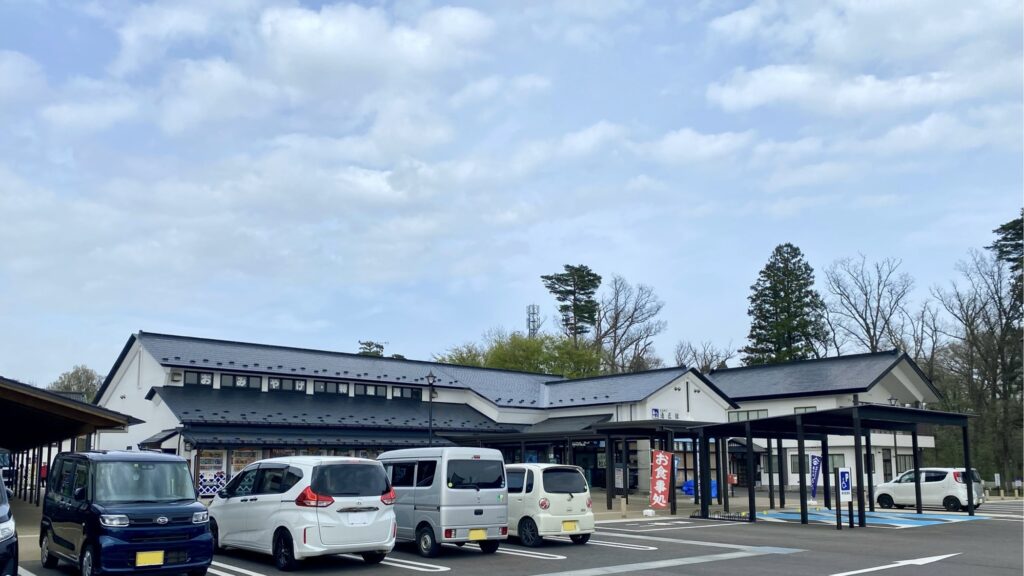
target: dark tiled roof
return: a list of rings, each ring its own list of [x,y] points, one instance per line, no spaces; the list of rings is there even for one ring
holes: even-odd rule
[[[547,385],[547,407],[557,407],[627,402],[642,400],[662,387],[685,374],[688,370],[682,367],[677,367],[643,372],[560,381]]]
[[[712,371],[707,377],[727,395],[734,400],[751,400],[763,397],[808,395],[865,391],[888,372],[903,356],[898,350],[883,352],[835,357],[770,365],[750,366]]]
[[[588,429],[595,424],[607,421],[612,417],[609,413],[605,415],[597,415],[551,418],[543,421],[528,428],[523,432],[538,433],[546,433],[577,432]]]
[[[146,439],[139,442],[139,446],[145,448],[150,446],[159,447],[164,442],[179,432],[179,429],[167,429],[159,432]]]
[[[332,430],[271,427],[198,426],[185,429],[182,433],[184,438],[198,446],[256,446],[267,448],[282,446],[310,448],[310,447],[353,448],[357,449],[376,448],[406,448],[426,446],[428,440],[425,431],[370,430],[354,430],[336,429]],[[437,446],[454,446],[453,442],[435,435],[432,443]]]
[[[153,388],[150,394],[157,394],[183,424],[258,425],[330,428],[344,428],[349,427],[411,430],[428,428],[428,404],[422,401],[321,394],[313,396],[291,392],[261,392],[254,390],[218,389],[196,386],[164,386]],[[518,432],[516,427],[497,423],[467,405],[434,402],[434,431],[455,431],[472,430],[484,432]]]

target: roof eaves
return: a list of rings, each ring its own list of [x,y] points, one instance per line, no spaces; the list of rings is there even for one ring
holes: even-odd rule
[[[103,382],[92,399],[92,403],[98,405],[100,400],[113,379],[137,338],[137,334],[132,334],[122,349],[113,366],[106,376]],[[142,334],[141,330],[138,334]]]
[[[859,359],[874,356],[880,356],[888,354],[893,355],[901,354],[899,350],[895,348],[890,350],[875,352],[870,352],[855,354],[796,360],[792,360],[784,362],[765,364],[760,364],[714,369],[709,372],[709,376],[719,372],[730,372],[746,370],[765,369],[801,364],[829,362]]]
[[[728,403],[731,408],[736,409],[740,407],[737,403],[720,389],[714,383],[695,368],[691,368],[686,372],[693,374],[702,382],[716,393],[720,397]]]

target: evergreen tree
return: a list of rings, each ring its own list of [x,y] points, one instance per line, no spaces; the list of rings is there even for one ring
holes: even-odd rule
[[[751,326],[746,347],[740,350],[745,365],[768,364],[805,359],[816,355],[816,345],[824,340],[826,335],[823,300],[813,287],[814,279],[813,268],[805,261],[801,249],[787,242],[775,248],[768,262],[759,274],[758,280],[751,288],[748,312],[751,319]]]
[[[574,345],[579,346],[579,336],[587,334],[597,323],[598,305],[595,294],[601,283],[601,277],[585,265],[574,266],[565,264],[564,272],[541,276],[544,285],[555,297],[560,304],[558,309],[562,316],[562,323],[566,336],[572,338]]]

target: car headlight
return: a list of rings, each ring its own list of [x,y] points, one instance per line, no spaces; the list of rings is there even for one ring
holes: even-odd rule
[[[129,519],[126,515],[116,514],[111,515],[109,514],[105,514],[98,517],[102,526],[109,527],[126,527],[130,524]]]
[[[200,524],[208,522],[209,518],[209,511],[201,511],[194,513],[192,521],[195,524]]]
[[[0,542],[5,541],[11,538],[15,535],[15,522],[13,517],[8,520],[4,522],[0,523]]]

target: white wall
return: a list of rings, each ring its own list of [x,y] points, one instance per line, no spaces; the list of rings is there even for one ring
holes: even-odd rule
[[[137,341],[131,349],[98,404],[102,407],[138,418],[145,423],[131,426],[127,431],[102,431],[97,433],[93,445],[95,449],[114,450],[123,450],[130,445],[134,451],[137,447],[138,443],[163,430],[177,427],[180,423],[170,410],[156,397],[151,401],[145,399],[147,392],[153,387],[168,385],[181,385],[169,382],[169,370],[160,365]]]

